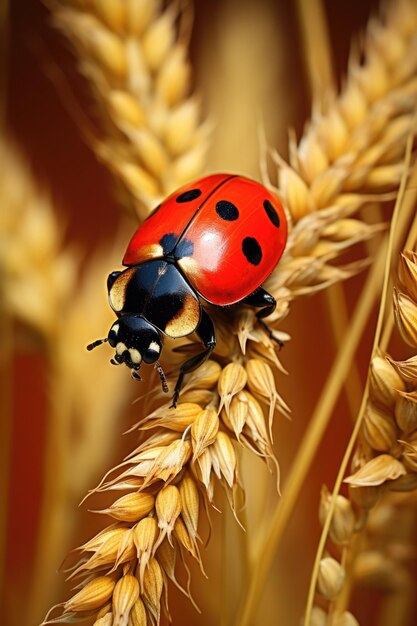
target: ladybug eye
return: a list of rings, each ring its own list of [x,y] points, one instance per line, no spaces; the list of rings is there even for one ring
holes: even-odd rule
[[[158,343],[154,341],[152,341],[149,345],[145,352],[143,354],[143,359],[147,364],[152,363],[156,361],[159,357],[160,353],[160,347]]]
[[[118,339],[118,333],[119,327],[120,326],[116,325],[110,329],[108,336],[108,340],[109,344],[113,347],[115,347]]]

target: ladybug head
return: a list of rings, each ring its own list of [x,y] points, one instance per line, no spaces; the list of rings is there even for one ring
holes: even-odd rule
[[[91,350],[107,341],[116,351],[114,357],[111,361],[114,365],[124,363],[132,370],[132,376],[140,380],[140,376],[137,373],[141,366],[142,362],[149,364],[157,362],[160,356],[162,348],[162,342],[160,334],[155,327],[139,316],[129,315],[122,315],[111,327],[107,337],[96,341],[88,345],[86,349]],[[165,391],[166,381],[159,363],[157,363],[157,368]]]

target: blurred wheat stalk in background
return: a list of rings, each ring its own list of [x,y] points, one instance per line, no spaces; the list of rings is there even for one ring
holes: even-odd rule
[[[12,427],[11,373],[12,361],[17,342],[17,332],[14,328],[14,321],[18,320],[32,331],[42,341],[46,351],[53,352],[55,340],[59,332],[62,313],[72,291],[75,277],[76,259],[72,252],[62,249],[62,233],[57,224],[50,199],[36,187],[29,170],[11,141],[3,138],[0,142],[0,269],[1,363],[5,373],[2,377],[2,406],[4,410],[1,421],[2,465],[1,498],[2,558],[7,535],[7,506],[8,496],[7,480],[9,472],[8,459]],[[2,587],[6,581],[6,574],[2,560]]]
[[[98,626],[159,623],[161,603],[169,615],[166,592],[168,578],[179,586],[174,563],[188,552],[202,565],[198,546],[201,503],[209,511],[216,483],[224,488],[235,511],[239,496],[238,444],[263,457],[269,465],[276,463],[270,441],[275,408],[286,414],[288,410],[276,387],[273,366],[282,369],[271,340],[255,323],[253,311],[243,310],[233,315],[216,315],[219,343],[214,358],[189,377],[177,410],[169,409],[167,403],[140,417],[141,442],[123,463],[108,473],[97,489],[129,491],[102,512],[117,521],[80,548],[80,558],[70,569],[70,578],[81,578],[80,590],[61,606],[57,619],[70,620],[80,616],[91,617]],[[405,141],[411,130],[417,90],[416,29],[417,7],[409,0],[389,4],[384,21],[371,20],[364,45],[364,63],[353,53],[345,86],[339,96],[329,94],[327,107],[316,109],[300,143],[290,142],[290,166],[273,152],[279,171],[279,191],[293,224],[285,257],[266,285],[280,303],[271,321],[275,326],[288,314],[291,301],[347,278],[364,266],[363,260],[343,266],[333,263],[345,250],[381,231],[381,225],[369,225],[352,216],[365,205],[383,200],[382,192],[396,188],[402,174]],[[183,110],[178,104],[185,94],[187,82],[172,78],[172,65],[181,77],[186,76],[182,44],[177,55],[168,53],[182,22],[171,5],[160,14],[158,3],[123,3],[111,0],[104,3],[69,3],[52,6],[56,22],[73,43],[83,72],[89,80],[103,121],[104,139],[94,143],[94,148],[124,186],[139,216],[145,216],[147,208],[168,190],[195,175],[191,167],[201,166],[205,145],[205,128],[197,131],[198,109],[194,100]],[[255,604],[255,593],[267,571],[258,567],[267,547],[271,556],[278,537],[272,531],[272,538],[259,552],[250,590],[243,605],[241,624],[249,623]],[[183,84],[173,100],[170,87]],[[179,141],[179,135],[188,137],[188,142]],[[189,595],[189,578],[184,590]],[[186,127],[189,134],[177,132]]]
[[[13,144],[3,140],[0,145],[0,164],[2,200],[1,205],[1,233],[0,264],[2,276],[2,304],[5,310],[34,330],[52,344],[60,323],[60,316],[71,294],[75,277],[76,262],[75,255],[69,251],[62,251],[62,232],[55,219],[54,212],[48,197],[37,189],[29,170],[24,164]]]
[[[34,576],[28,605],[30,615],[39,614],[57,581],[54,570],[68,544],[76,520],[75,507],[97,469],[102,467],[112,441],[115,420],[126,400],[115,391],[126,384],[99,360],[95,360],[96,373],[105,384],[107,390],[97,399],[86,372],[91,367],[80,348],[89,340],[99,316],[106,325],[110,316],[104,309],[93,320],[89,313],[93,302],[100,297],[103,260],[99,254],[93,259],[82,281],[77,280],[78,258],[74,251],[63,247],[63,234],[49,196],[38,189],[29,170],[11,141],[3,140],[0,145],[0,259],[2,316],[5,335],[3,347],[10,346],[2,358],[11,360],[21,329],[11,324],[16,319],[27,329],[19,343],[19,349],[26,350],[31,331],[35,343],[39,342],[47,360],[49,413],[43,477],[43,497]],[[107,425],[100,433],[95,432],[98,419]],[[95,455],[91,454],[91,443],[99,444]],[[10,418],[4,414],[4,424]]]

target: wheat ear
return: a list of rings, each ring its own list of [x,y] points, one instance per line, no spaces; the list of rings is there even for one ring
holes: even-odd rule
[[[415,498],[412,494],[417,484],[414,443],[416,434],[415,401],[417,382],[414,356],[403,362],[397,362],[384,352],[392,329],[392,316],[386,316],[383,326],[381,313],[376,335],[374,355],[370,363],[367,384],[354,432],[340,470],[333,497],[323,488],[320,517],[324,525],[321,547],[328,532],[328,546],[334,545],[334,558],[317,560],[322,549],[318,553],[310,594],[310,603],[306,620],[308,624],[314,586],[317,580],[317,592],[329,601],[325,608],[313,607],[311,615],[324,620],[327,613],[336,621],[341,620],[348,605],[352,587],[357,584],[385,592],[389,590],[397,597],[395,603],[389,602],[396,614],[390,613],[392,621],[410,609],[409,597],[412,587],[410,574],[390,547],[400,536],[404,544],[404,554],[412,549],[410,534],[407,530],[407,521],[415,520]],[[394,312],[397,329],[405,343],[417,349],[417,318],[416,291],[417,269],[415,252],[407,250],[400,255],[397,283],[401,286],[394,288]],[[357,439],[351,463],[352,474],[344,480],[350,487],[348,498],[336,494],[356,435]],[[417,221],[414,216],[405,246],[415,245],[417,238]],[[398,206],[402,205],[404,185],[398,197]],[[388,286],[388,271],[386,271],[386,291]]]
[[[77,57],[79,68],[87,80],[95,101],[100,121],[99,138],[92,140],[94,151],[114,175],[116,180],[124,189],[123,201],[143,219],[160,200],[175,189],[200,174],[204,161],[207,144],[208,126],[200,123],[200,103],[198,97],[190,94],[190,66],[187,56],[190,6],[172,2],[164,9],[160,1],[114,0],[95,2],[67,0],[59,3],[51,2],[51,9],[54,23],[67,38]]]

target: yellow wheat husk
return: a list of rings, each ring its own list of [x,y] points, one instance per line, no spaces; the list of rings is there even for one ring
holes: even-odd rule
[[[115,535],[81,549],[80,559],[74,564],[71,576],[82,579],[82,586],[103,571],[121,578],[134,570],[143,584],[139,594],[148,620],[159,622],[161,602],[166,611],[166,580],[173,577],[173,558],[184,558],[187,552],[196,559],[203,570],[198,538],[201,510],[216,502],[216,490],[223,489],[236,516],[240,485],[238,443],[265,460],[272,468],[276,465],[269,427],[276,411],[287,414],[288,408],[278,389],[274,374],[280,363],[272,338],[258,326],[253,311],[214,312],[219,341],[214,357],[187,378],[176,412],[171,411],[168,401],[147,414],[140,414],[137,427],[147,424],[136,449],[103,479],[96,491],[125,491],[157,497],[168,486],[178,487],[182,504],[162,511],[156,507],[141,519],[112,524]],[[352,59],[346,84],[341,94],[332,97],[326,110],[315,113],[299,144],[290,143],[290,166],[273,152],[273,157],[279,167],[279,192],[288,211],[291,228],[287,249],[278,270],[273,273],[266,286],[278,300],[278,308],[270,320],[274,329],[288,314],[292,300],[299,296],[313,293],[350,276],[367,264],[362,260],[343,265],[333,263],[346,249],[375,235],[382,226],[365,224],[354,215],[362,206],[383,200],[382,193],[396,188],[402,172],[405,141],[410,131],[416,99],[417,58],[412,35],[407,25],[417,11],[413,5],[404,1],[390,5],[385,26],[373,19],[369,28],[365,45],[365,64]],[[137,549],[136,536],[153,527],[145,552]],[[242,623],[248,623],[254,604],[253,596],[249,594]],[[395,57],[387,52],[387,42],[396,41],[402,52]],[[65,607],[57,610],[57,619],[66,619],[70,614]],[[110,622],[114,616],[112,607],[105,603],[103,607]],[[187,341],[183,351],[193,350],[193,341]],[[187,579],[179,583],[190,593]],[[280,331],[275,329],[275,339],[281,339]],[[188,512],[194,506],[194,519]],[[181,483],[189,480],[187,490]]]
[[[64,0],[50,3],[54,23],[67,38],[77,58],[79,68],[88,81],[99,114],[100,126],[97,138],[92,141],[95,152],[111,171],[125,192],[122,201],[142,218],[164,197],[176,188],[198,176],[204,164],[209,126],[200,122],[200,99],[190,92],[190,64],[187,57],[190,7],[173,2],[167,6],[157,0],[109,0],[98,2]]]

